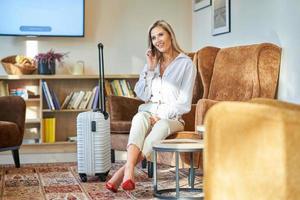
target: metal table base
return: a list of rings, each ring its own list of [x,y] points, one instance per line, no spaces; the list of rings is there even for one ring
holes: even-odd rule
[[[200,195],[203,191],[202,188],[194,188],[195,172],[194,166],[193,155],[194,152],[198,152],[199,150],[176,149],[170,149],[166,148],[162,149],[154,147],[154,174],[153,172],[154,178],[153,176],[154,184],[154,196],[163,199],[195,199],[200,200],[198,199],[203,199],[203,197],[180,197],[180,191],[193,192],[199,192]],[[174,188],[162,189],[158,190],[157,185],[157,151],[171,152],[175,152],[176,170],[176,187]],[[189,176],[188,178],[190,187],[188,188],[180,188],[179,183],[179,153],[182,152],[189,152],[190,154],[190,165]],[[165,193],[169,193],[171,192],[176,192],[176,196],[165,195]]]

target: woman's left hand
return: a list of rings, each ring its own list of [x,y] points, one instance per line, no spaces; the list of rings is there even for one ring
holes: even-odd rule
[[[150,119],[150,123],[152,127],[156,122],[160,120],[160,118],[156,116],[152,116],[148,119]]]
[[[150,49],[149,48],[146,52],[146,56],[147,60],[148,70],[153,71],[155,70],[157,63],[157,59],[156,55],[152,54],[152,50]]]

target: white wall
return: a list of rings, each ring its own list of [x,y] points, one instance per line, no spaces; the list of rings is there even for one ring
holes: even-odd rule
[[[299,80],[300,71],[300,0],[295,0],[231,0],[231,32],[226,34],[215,36],[211,36],[211,6],[202,10],[193,13],[193,28],[192,32],[193,43],[192,47],[194,51],[208,45],[212,45],[220,47],[224,47],[247,44],[266,42],[270,42],[278,45],[282,47],[282,60],[280,72],[278,95],[278,99],[284,100],[297,103],[300,103],[300,78]]]
[[[36,40],[38,44],[38,52],[45,52],[52,48],[58,52],[70,52],[68,57],[65,61],[65,66],[72,65],[78,60],[83,60],[85,63],[85,70],[87,74],[98,73],[98,64],[97,43],[101,41],[104,45],[105,69],[106,74],[135,73],[139,73],[145,62],[144,55],[147,45],[147,31],[149,26],[157,19],[164,19],[172,25],[177,36],[178,41],[185,50],[190,51],[192,44],[192,23],[191,0],[118,0],[86,0],[86,17],[85,21],[86,25],[84,38],[49,38],[41,37],[37,38],[15,37],[0,37],[0,59],[10,55],[21,54],[26,54],[26,41],[31,40]],[[57,68],[58,73],[68,73],[64,68]],[[6,74],[4,70],[0,66],[0,74]]]

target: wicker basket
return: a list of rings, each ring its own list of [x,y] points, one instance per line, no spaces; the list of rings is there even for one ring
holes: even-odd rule
[[[7,73],[7,74],[14,75],[31,74],[33,74],[36,70],[37,68],[35,63],[31,64],[20,65],[16,64],[15,57],[16,59],[16,55],[14,55],[2,59],[1,62],[4,68]]]

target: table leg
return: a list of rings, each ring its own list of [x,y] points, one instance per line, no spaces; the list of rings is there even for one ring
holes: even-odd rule
[[[179,198],[179,152],[176,151],[176,198]]]
[[[191,188],[194,189],[194,185],[195,175],[194,170],[195,172],[194,167],[193,156],[193,152],[191,152],[190,155],[190,178]]]
[[[154,159],[153,159],[154,161],[153,166],[154,164],[153,169],[153,174],[154,188],[154,193],[158,192],[157,191],[157,153],[154,149]]]

